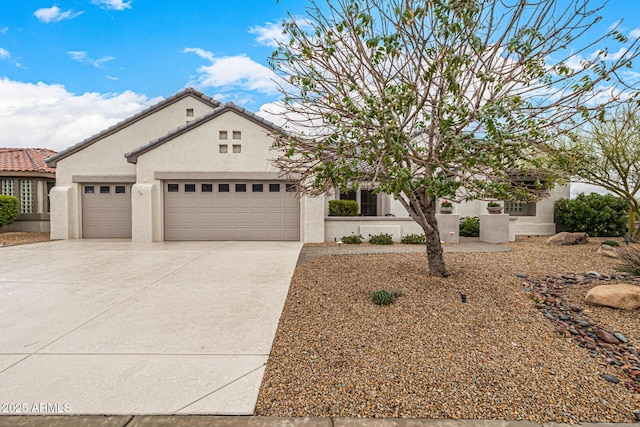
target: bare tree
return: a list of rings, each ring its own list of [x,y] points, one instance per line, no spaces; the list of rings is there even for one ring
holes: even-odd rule
[[[585,126],[574,134],[569,147],[569,160],[567,164],[572,174],[583,182],[600,186],[625,200],[629,209],[628,226],[628,236],[637,242],[640,231],[634,223],[640,219],[640,203],[637,198],[640,188],[640,108],[636,103],[622,104],[603,120],[592,120]]]
[[[447,276],[435,213],[435,197],[445,197],[458,201],[478,199],[536,200],[541,187],[519,185],[513,177],[546,171],[547,186],[552,184],[554,173],[550,141],[603,111],[605,107],[627,97],[630,89],[617,74],[638,54],[638,41],[629,41],[615,30],[579,45],[600,18],[585,0],[328,0],[324,4],[311,0],[305,17],[290,17],[282,26],[288,41],[280,45],[269,60],[272,67],[287,82],[281,86],[283,114],[288,118],[289,135],[275,134],[276,146],[282,150],[276,165],[292,176],[302,177],[302,192],[321,195],[333,188],[346,189],[364,182],[396,197],[425,232],[430,274]],[[625,47],[624,55],[609,55],[607,50],[595,50],[604,42]]]

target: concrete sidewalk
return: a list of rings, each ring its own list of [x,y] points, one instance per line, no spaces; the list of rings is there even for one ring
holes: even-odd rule
[[[569,424],[550,422],[543,424],[525,421],[481,420],[439,420],[417,419],[371,419],[349,418],[294,418],[248,417],[192,416],[113,416],[109,417],[89,416],[67,416],[33,417],[1,416],[0,421],[0,427],[175,427],[305,427],[569,427]],[[577,424],[586,427],[607,427],[635,426],[639,424],[591,423]]]

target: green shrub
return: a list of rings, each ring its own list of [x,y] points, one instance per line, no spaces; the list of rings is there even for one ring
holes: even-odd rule
[[[382,233],[374,235],[369,235],[370,237],[369,243],[377,245],[393,245],[393,239],[391,235],[386,233]]]
[[[358,203],[353,200],[329,200],[329,216],[358,216]]]
[[[633,246],[629,246],[624,248],[617,249],[617,254],[620,260],[620,264],[614,268],[618,271],[630,273],[637,276],[640,276],[640,250],[637,246]]]
[[[614,240],[606,239],[608,240],[604,240],[601,244],[603,245],[607,245],[613,247],[619,247],[619,242]]]
[[[465,237],[479,237],[480,233],[480,222],[479,217],[462,217],[460,221],[459,230],[459,235]]]
[[[426,244],[426,236],[422,234],[410,234],[403,236],[401,240],[401,243],[406,244]]]
[[[19,202],[17,198],[13,196],[4,195],[0,195],[0,227],[11,224],[15,221],[19,214]]]
[[[347,236],[343,236],[341,239],[342,242],[346,244],[361,244],[363,241],[363,237],[360,235],[351,234],[353,235]]]
[[[588,195],[580,194],[574,199],[570,200],[565,199],[557,201],[555,205],[555,218],[566,231],[575,232],[585,232],[594,237],[615,237],[624,236],[627,231],[628,208],[625,199],[608,194],[604,195],[596,193],[592,193]]]
[[[374,303],[378,305],[388,305],[392,304],[395,300],[395,294],[390,291],[384,289],[380,289],[373,292],[372,298]]]

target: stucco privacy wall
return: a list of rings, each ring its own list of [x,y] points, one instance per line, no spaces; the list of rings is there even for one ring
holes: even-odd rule
[[[273,142],[265,127],[245,117],[234,110],[229,110],[174,137],[137,157],[137,183],[132,190],[132,237],[134,241],[164,241],[163,201],[164,197],[163,179],[169,177],[176,180],[183,179],[262,179],[277,180],[280,174],[270,161],[278,154],[271,148]],[[301,207],[301,236],[303,241],[322,241],[324,236],[318,237],[314,235],[323,233],[314,231],[314,226],[319,223],[322,228],[322,201],[318,209],[314,207],[318,201],[303,200]],[[220,139],[220,131],[227,131],[227,139]],[[233,131],[240,131],[240,139],[233,139]],[[227,145],[226,153],[220,153],[220,144]],[[233,145],[240,145],[240,153],[234,153]],[[316,209],[318,218],[312,219]]]
[[[51,192],[51,239],[70,239],[82,237],[81,181],[126,182],[132,183],[136,173],[136,165],[127,162],[124,154],[184,124],[189,120],[212,111],[214,107],[193,96],[186,96],[136,121],[85,146],[68,157],[64,157],[57,161],[56,170],[56,185]],[[186,109],[193,109],[194,117],[186,117]]]

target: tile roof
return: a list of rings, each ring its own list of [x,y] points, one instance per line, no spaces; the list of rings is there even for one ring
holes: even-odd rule
[[[55,169],[47,166],[45,159],[56,154],[56,152],[48,149],[34,148],[0,148],[0,172],[26,172],[55,173]]]
[[[195,97],[214,108],[220,107],[221,103],[210,97],[192,88],[187,88],[132,116],[123,120],[108,128],[58,153],[54,156],[47,159],[47,163],[55,168],[56,162],[80,150],[86,146],[90,145],[105,137],[109,136],[130,125],[148,116],[165,107],[186,97],[191,96]]]
[[[211,120],[228,111],[234,111],[257,124],[271,130],[278,132],[285,133],[283,129],[269,121],[261,117],[250,111],[238,106],[231,102],[225,104],[204,115],[181,126],[165,135],[150,142],[124,155],[129,163],[136,163],[139,156],[173,139],[178,136]]]

